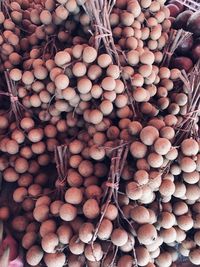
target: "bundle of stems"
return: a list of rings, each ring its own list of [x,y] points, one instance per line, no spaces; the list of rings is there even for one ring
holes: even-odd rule
[[[96,50],[98,50],[102,40],[107,53],[113,58],[113,53],[115,57],[117,56],[117,52],[114,43],[110,24],[109,20],[109,16],[116,1],[114,0],[108,0],[110,1],[104,0],[88,0],[85,5],[85,9],[89,16],[91,20],[92,24],[94,28],[94,34],[95,46]],[[118,58],[114,58],[117,59],[118,62]]]
[[[94,240],[96,239],[99,227],[104,217],[107,210],[108,206],[111,202],[112,201],[116,203],[117,205],[118,199],[118,194],[120,178],[122,172],[127,158],[129,148],[126,143],[125,143],[121,140],[119,145],[114,149],[113,150],[111,160],[110,169],[107,181],[106,182],[106,189],[104,195],[102,199],[102,205],[105,204],[102,213],[101,217],[97,225],[97,227],[94,236]]]
[[[192,33],[185,31],[181,29],[180,30],[176,30],[172,29],[170,32],[169,37],[167,44],[164,49],[163,54],[164,55],[163,59],[161,63],[161,66],[167,66],[167,68],[170,64],[171,58],[173,55],[178,46],[182,44],[188,38],[192,35]]]
[[[67,146],[65,145],[59,145],[61,146],[56,146],[54,151],[56,167],[57,171],[57,179],[55,183],[56,189],[57,189],[56,192],[58,196],[59,197],[63,198],[65,188],[66,188],[67,181],[68,157],[68,153]]]
[[[186,138],[192,137],[196,139],[198,142],[200,139],[200,134],[199,136],[200,130],[198,124],[199,119],[200,115],[200,74],[199,76],[200,70],[200,60],[194,67],[188,75],[187,75],[185,71],[182,71],[181,77],[180,77],[183,82],[184,85],[188,95],[187,112],[182,121],[177,125],[176,140],[176,145],[180,145],[181,142]]]
[[[17,90],[16,85],[12,79],[11,79],[8,71],[5,71],[4,73],[6,81],[7,88],[7,92],[1,91],[0,94],[6,96],[10,98],[10,102],[11,106],[9,112],[12,114],[14,114],[17,125],[19,125],[20,120],[23,118],[23,111],[25,111],[26,110],[24,106],[21,104],[18,98]]]
[[[8,0],[0,0],[0,12],[1,10],[4,14],[5,15],[9,18],[10,18],[10,14],[9,10],[10,6],[10,1]]]
[[[92,243],[96,240],[99,229],[100,226],[105,216],[107,210],[110,203],[114,203],[117,207],[119,211],[118,220],[118,224],[120,227],[124,227],[121,225],[121,221],[125,221],[127,225],[128,223],[129,228],[133,226],[131,224],[124,214],[118,202],[119,189],[120,179],[122,172],[126,163],[127,158],[129,149],[128,143],[123,141],[124,140],[120,140],[116,148],[113,148],[112,151],[111,161],[109,174],[106,183],[106,189],[104,195],[102,199],[101,206],[105,205],[104,206],[103,210],[101,212],[101,216],[98,222],[93,236]],[[118,249],[119,248],[115,247],[112,261],[110,265],[110,266],[114,266],[114,264]],[[137,260],[135,254],[135,250],[133,246],[134,262],[135,266],[137,266]]]

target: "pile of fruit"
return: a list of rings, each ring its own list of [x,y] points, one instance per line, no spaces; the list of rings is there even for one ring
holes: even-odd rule
[[[186,10],[173,21],[173,8],[166,6],[165,0],[31,0],[6,0],[1,2],[0,21],[0,78],[1,82],[0,99],[0,172],[2,179],[0,187],[0,266],[5,267],[9,266],[64,267],[129,267],[133,266],[156,267],[176,267],[181,255],[195,265],[200,266],[200,138],[199,131],[200,100],[199,25],[200,15]],[[181,62],[185,50],[189,55],[193,46],[191,65]],[[186,30],[193,33],[183,32],[184,38],[174,28],[183,28],[183,23]],[[188,22],[183,19],[183,13],[189,17]],[[175,40],[173,45],[172,35]]]

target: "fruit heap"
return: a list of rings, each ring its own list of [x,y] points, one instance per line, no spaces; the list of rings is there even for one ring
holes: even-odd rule
[[[165,65],[166,49],[171,42],[171,25],[170,10],[165,5],[165,0],[118,0],[114,1],[82,0],[50,0],[38,1],[6,0],[1,3],[0,22],[1,31],[0,54],[1,103],[0,122],[0,171],[2,175],[0,217],[0,241],[0,265],[6,266],[19,255],[24,266],[71,267],[113,267],[145,266],[150,267],[166,267],[175,266],[180,254],[196,265],[200,265],[200,186],[200,153],[199,130],[200,90],[199,65],[198,61],[187,74],[176,68]],[[175,37],[180,34],[174,31]]]

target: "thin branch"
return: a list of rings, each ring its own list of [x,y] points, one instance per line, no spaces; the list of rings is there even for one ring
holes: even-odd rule
[[[61,197],[63,192],[63,191],[66,186],[67,182],[67,178],[68,160],[68,152],[67,147],[66,145],[56,146],[54,151],[55,157],[56,167],[58,176],[56,182],[56,187],[58,191],[58,194],[61,193]]]
[[[180,77],[187,91],[188,99],[187,108],[187,112],[183,119],[184,120],[175,127],[177,128],[175,145],[180,145],[183,139],[190,137],[195,137],[198,141],[200,138],[198,132],[197,133],[198,129],[197,123],[199,115],[200,109],[200,74],[199,76],[200,68],[200,60],[194,67],[188,75],[184,70],[182,73]]]
[[[172,29],[170,32],[168,41],[164,49],[163,54],[164,55],[163,59],[161,63],[161,66],[169,66],[171,59],[171,58],[178,46],[179,46],[193,34],[185,31],[181,29],[180,30],[176,30]]]

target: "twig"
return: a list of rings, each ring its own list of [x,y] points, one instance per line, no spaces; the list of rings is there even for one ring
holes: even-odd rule
[[[163,59],[161,63],[161,66],[169,66],[171,59],[172,56],[179,45],[180,45],[188,38],[193,34],[185,31],[181,29],[180,30],[176,30],[172,29],[170,32],[168,41],[164,49],[163,54],[164,55]]]
[[[122,159],[122,154],[125,148],[125,146],[122,146],[123,142],[121,139],[120,144],[120,145],[118,149],[113,151],[113,154],[111,160],[110,170],[108,178],[106,184],[107,187],[103,198],[102,199],[102,206],[105,202],[104,208],[102,212],[101,216],[98,223],[93,236],[93,241],[96,239],[98,232],[100,226],[107,210],[108,206],[112,200],[112,196],[114,201],[115,200],[117,199],[113,196],[116,195],[117,195],[117,193],[119,185],[120,176],[124,166],[126,158],[125,160],[124,156]],[[126,150],[127,151],[127,147]],[[127,156],[127,152],[126,153]]]
[[[190,137],[194,137],[198,140],[200,139],[199,135],[197,131],[199,131],[197,124],[198,119],[200,110],[200,78],[199,74],[200,70],[200,60],[194,67],[188,75],[187,75],[185,71],[182,71],[182,73],[180,77],[187,91],[188,99],[187,108],[187,112],[183,119],[183,121],[177,125],[176,126],[177,128],[175,145],[180,145],[183,139]]]
[[[96,240],[99,229],[102,222],[105,216],[106,210],[107,212],[108,207],[111,202],[113,193],[113,188],[110,186],[106,188],[105,195],[102,200],[103,200],[102,203],[103,204],[105,198],[106,200],[103,211],[101,212],[101,216],[99,220],[93,235],[92,242],[92,243]],[[108,178],[108,182],[107,187],[109,183],[114,185],[115,181],[113,174],[112,168],[113,170],[113,161],[111,158],[111,165],[109,174]],[[114,151],[114,155],[116,152],[117,151]]]
[[[58,191],[59,194],[60,192],[62,196],[62,194],[67,182],[67,177],[68,159],[67,147],[66,145],[63,145],[55,147],[55,152],[54,150],[55,155],[55,159],[57,172],[58,176],[56,182],[56,187]]]
[[[11,108],[11,113],[12,111],[14,115],[16,120],[17,125],[19,125],[20,120],[23,118],[23,110],[27,110],[26,109],[19,101],[17,93],[16,86],[9,76],[9,72],[7,71],[4,72],[7,86],[8,92],[0,92],[1,95],[4,95],[9,97],[10,98]]]
[[[0,9],[4,14],[5,15],[9,18],[11,18],[10,13],[8,8],[10,5],[11,4],[6,2],[8,1],[4,0],[1,0],[0,3]]]
[[[110,264],[109,263],[109,267],[113,267],[114,265],[115,260],[117,255],[118,249],[118,248],[116,245],[113,258]]]
[[[102,199],[102,206],[104,203],[104,208],[101,214],[101,216],[96,227],[92,240],[92,245],[95,240],[96,240],[100,226],[104,217],[108,207],[112,200],[114,202],[118,209],[119,213],[119,219],[118,223],[120,224],[120,218],[126,222],[129,226],[131,228],[133,228],[132,224],[129,221],[126,217],[120,206],[118,202],[118,193],[119,195],[118,189],[119,191],[120,178],[125,165],[129,149],[129,147],[127,143],[125,145],[123,140],[120,140],[119,143],[118,148],[113,150],[112,155],[110,169],[109,175],[106,184],[107,188],[106,188],[104,196]],[[137,267],[137,260],[134,256],[134,260],[136,264],[135,266]],[[115,259],[115,255],[113,259]],[[134,251],[134,246],[133,249]]]

